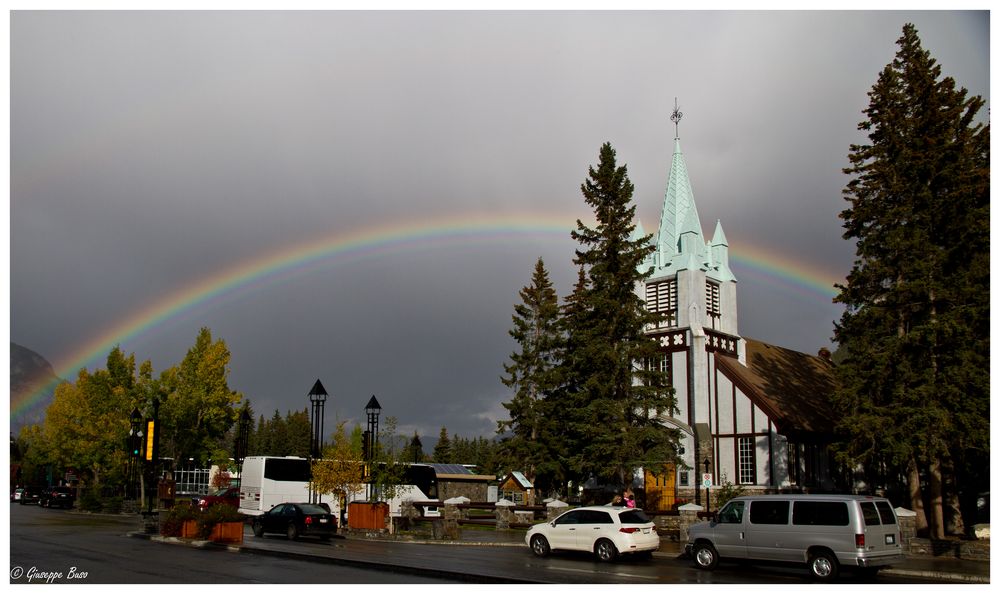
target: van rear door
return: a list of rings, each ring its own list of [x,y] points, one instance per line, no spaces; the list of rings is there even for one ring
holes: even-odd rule
[[[869,553],[881,553],[900,550],[898,523],[893,510],[887,500],[859,501],[864,522],[864,552]]]

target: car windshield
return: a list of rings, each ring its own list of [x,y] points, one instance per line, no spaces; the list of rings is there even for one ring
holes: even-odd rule
[[[328,514],[327,510],[322,507],[318,505],[310,504],[300,504],[299,506],[304,514],[312,515],[319,514]]]
[[[619,517],[622,524],[645,524],[651,522],[650,518],[641,510],[632,509],[621,513]]]
[[[213,493],[212,492],[212,496],[215,496],[220,497],[224,496],[228,493],[229,489],[230,488],[226,488],[224,489],[220,489]]]

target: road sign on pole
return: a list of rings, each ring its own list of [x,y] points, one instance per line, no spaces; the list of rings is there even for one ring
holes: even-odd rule
[[[702,487],[707,489],[712,487],[713,478],[712,473],[702,473]]]

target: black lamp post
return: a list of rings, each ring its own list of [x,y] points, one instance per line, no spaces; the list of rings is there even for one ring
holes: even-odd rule
[[[238,427],[234,449],[234,457],[237,467],[237,473],[242,480],[242,468],[243,462],[248,453],[249,428],[251,423],[251,417],[247,406],[245,404],[239,417]]]
[[[365,408],[368,424],[367,437],[365,441],[366,445],[366,461],[370,466],[374,460],[377,449],[378,437],[378,418],[380,414],[381,408],[374,394],[369,401]],[[369,501],[377,496],[377,493],[369,492]]]
[[[322,442],[324,419],[324,408],[328,393],[321,382],[318,378],[308,395],[312,406],[312,416],[311,420],[312,430],[311,452],[312,458],[319,458],[322,454]]]
[[[142,416],[138,409],[135,407],[130,416],[130,428],[127,446],[129,451],[127,471],[127,481],[128,497],[131,499],[136,499],[138,495],[138,470],[141,456],[142,436]]]
[[[311,419],[311,428],[312,434],[310,448],[310,459],[317,459],[321,458],[322,452],[322,442],[324,419],[324,410],[325,404],[328,394],[325,388],[318,378],[308,394],[312,406]],[[312,491],[311,481],[310,484],[310,502],[316,503],[318,499],[318,494]]]
[[[705,487],[705,498],[706,512],[710,511],[710,493],[708,483],[706,480]],[[705,473],[707,476],[710,472],[710,461],[708,457],[706,457],[703,462]]]

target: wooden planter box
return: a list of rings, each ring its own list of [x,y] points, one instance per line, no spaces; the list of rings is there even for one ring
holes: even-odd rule
[[[225,522],[214,525],[209,540],[213,542],[234,543],[239,543],[243,542],[244,525],[243,522]]]
[[[181,538],[195,538],[198,534],[198,523],[194,520],[187,520],[183,522],[180,534]]]
[[[349,504],[348,509],[348,524],[351,529],[386,530],[386,519],[389,509],[387,504],[383,503],[362,503],[354,502]]]

